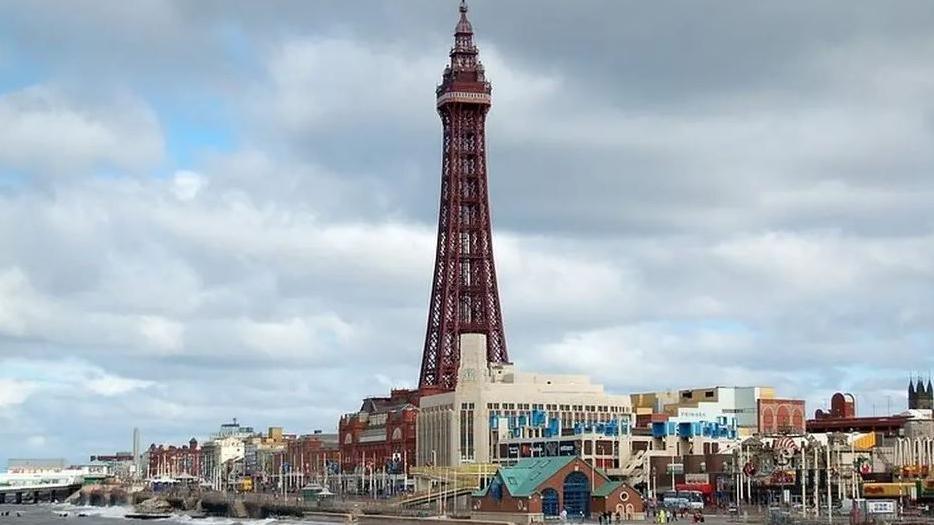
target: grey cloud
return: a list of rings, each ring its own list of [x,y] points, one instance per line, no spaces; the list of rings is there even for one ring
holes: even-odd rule
[[[8,85],[36,84],[0,95],[7,112],[28,89],[57,94],[56,112],[110,137],[78,150],[73,133],[44,136],[35,148],[0,149],[0,175],[28,167],[26,178],[0,186],[0,337],[0,357],[80,358],[110,376],[153,383],[117,399],[86,392],[71,403],[57,394],[17,401],[0,427],[0,450],[26,455],[28,438],[76,459],[79,452],[126,447],[130,426],[140,425],[146,442],[205,436],[224,417],[259,425],[284,424],[294,431],[333,427],[340,413],[356,409],[360,397],[415,382],[423,337],[437,202],[440,136],[432,92],[445,60],[455,16],[455,2],[283,2],[274,4],[152,1],[125,10],[96,2],[11,4],[0,7],[2,58],[40,66]],[[931,157],[931,5],[787,4],[473,1],[471,14],[495,93],[488,129],[496,251],[510,354],[526,370],[590,372],[616,392],[715,383],[773,383],[782,394],[806,396],[813,407],[837,388],[855,390],[871,404],[902,390],[905,370],[930,368],[934,306],[928,292],[934,272]],[[239,137],[232,151],[200,152],[189,165],[171,167],[172,113],[204,111],[205,100],[226,112]],[[107,178],[94,171],[100,161],[117,167]]]

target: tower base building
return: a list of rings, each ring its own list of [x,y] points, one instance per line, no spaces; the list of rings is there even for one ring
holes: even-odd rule
[[[557,375],[522,373],[512,363],[492,363],[488,361],[486,336],[482,334],[461,334],[460,339],[460,358],[455,390],[421,397],[417,419],[416,457],[419,466],[452,466],[465,463],[490,463],[498,459],[500,445],[518,438],[549,438],[589,431],[615,435],[628,432],[633,425],[630,397],[607,394],[602,385],[592,383],[584,375]],[[547,455],[544,449],[535,455]]]

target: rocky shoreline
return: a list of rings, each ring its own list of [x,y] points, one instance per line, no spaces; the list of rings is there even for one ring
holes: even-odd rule
[[[133,514],[141,516],[155,515],[186,514],[194,516],[208,516],[227,517],[240,519],[278,517],[283,516],[302,517],[310,513],[328,516],[332,514],[336,521],[347,521],[346,514],[339,512],[316,512],[316,509],[310,509],[298,501],[275,500],[271,501],[260,499],[246,500],[241,497],[231,497],[223,494],[210,492],[196,492],[159,494],[146,490],[135,490],[123,485],[94,485],[81,488],[66,499],[66,503],[83,506],[131,506],[134,510]]]
[[[503,522],[493,522],[467,519],[428,517],[384,503],[357,501],[330,501],[323,505],[306,503],[296,498],[280,498],[270,495],[253,494],[236,496],[216,492],[198,491],[179,493],[154,493],[148,490],[137,490],[121,485],[98,485],[84,487],[68,498],[65,502],[77,505],[98,506],[131,506],[135,509],[131,517],[139,519],[154,519],[176,514],[185,514],[195,517],[217,516],[238,519],[292,518],[311,519],[318,522],[351,523],[359,525],[416,525],[454,523],[477,525],[508,525]]]

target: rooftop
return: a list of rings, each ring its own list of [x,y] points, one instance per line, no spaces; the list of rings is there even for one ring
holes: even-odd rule
[[[532,495],[540,484],[546,481],[572,462],[579,459],[575,456],[558,457],[524,458],[514,465],[500,468],[495,479],[499,479],[505,486],[512,497],[528,497]],[[483,497],[489,492],[490,484],[483,489],[474,493],[474,496]],[[613,484],[612,482],[603,484],[594,494],[596,495],[604,486]],[[596,474],[606,479],[602,471],[595,469]],[[610,493],[619,485],[609,488]]]

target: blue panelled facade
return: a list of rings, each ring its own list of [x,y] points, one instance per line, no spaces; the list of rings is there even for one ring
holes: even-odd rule
[[[682,438],[704,437],[714,439],[735,439],[737,435],[737,428],[734,420],[726,417],[717,417],[715,421],[684,421],[670,420],[651,423],[651,433],[654,438],[663,438],[669,436],[676,436]]]
[[[595,433],[607,436],[616,436],[629,435],[631,431],[630,420],[628,416],[623,416],[617,419],[603,422],[589,421],[581,421],[573,422],[571,426],[563,428],[561,419],[549,416],[548,412],[543,410],[532,410],[529,415],[505,416],[507,422],[508,436],[502,436],[510,438],[535,437],[548,438]],[[494,413],[490,415],[490,429],[500,429],[501,420],[505,417]]]

